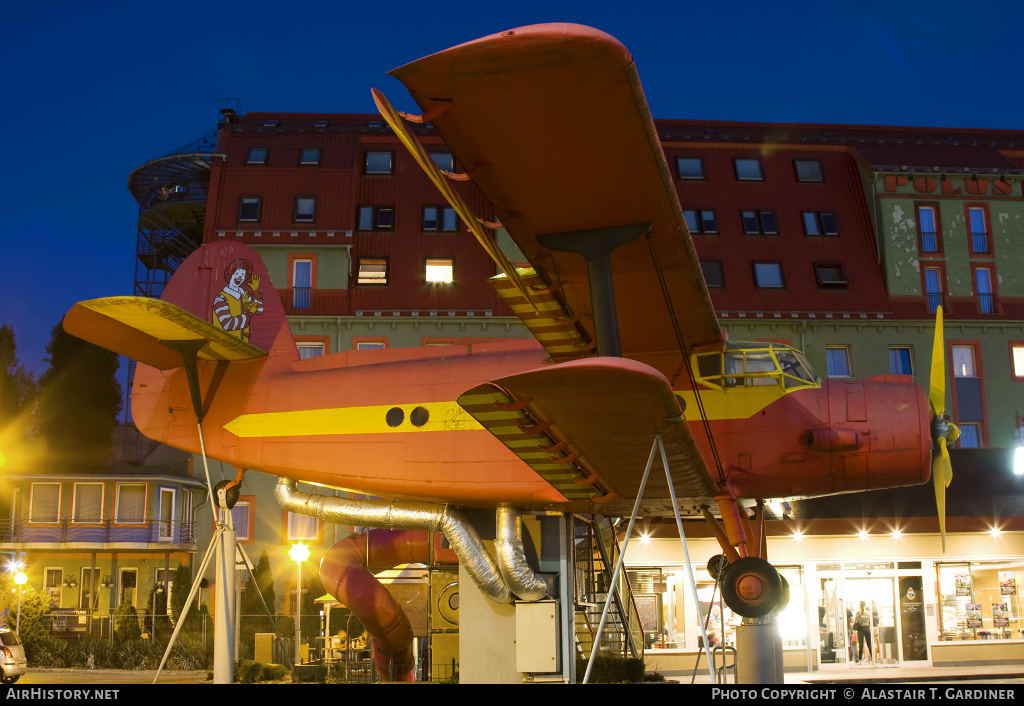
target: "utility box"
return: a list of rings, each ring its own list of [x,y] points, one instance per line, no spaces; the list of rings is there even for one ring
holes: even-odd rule
[[[516,670],[522,673],[551,673],[560,671],[559,606],[554,599],[531,603],[519,602],[515,604],[516,614]]]
[[[262,664],[268,664],[275,663],[274,657],[275,649],[274,651],[275,633],[256,633],[254,637],[255,641],[254,648],[254,660]]]

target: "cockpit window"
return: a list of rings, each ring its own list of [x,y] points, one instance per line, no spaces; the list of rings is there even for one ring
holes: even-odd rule
[[[782,386],[787,389],[817,384],[818,377],[803,355],[789,347],[778,343],[744,343],[726,342],[721,352],[705,353],[696,356],[699,380],[710,387],[727,388],[766,386]]]

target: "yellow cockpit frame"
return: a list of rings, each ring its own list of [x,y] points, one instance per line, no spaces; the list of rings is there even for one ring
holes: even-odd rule
[[[820,387],[822,380],[801,352],[785,344],[766,342],[725,342],[719,346],[701,349],[690,357],[697,383],[716,390],[726,390],[759,387],[780,387],[787,391],[799,388]]]

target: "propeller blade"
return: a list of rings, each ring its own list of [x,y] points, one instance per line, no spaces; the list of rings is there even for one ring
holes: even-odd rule
[[[932,473],[942,545],[943,554],[946,550],[945,519],[945,504],[946,488],[948,484],[947,477],[951,479],[952,473],[948,452],[945,445],[944,440],[938,440],[939,451],[933,454]]]
[[[951,462],[947,448],[946,443],[942,443],[943,451],[942,451],[944,462],[944,479],[946,488],[950,485],[953,476],[952,471]],[[946,441],[949,443],[956,441],[960,434],[959,428],[950,423],[949,426],[950,430]]]
[[[935,329],[934,333],[930,380],[929,401],[933,414],[940,415],[944,412],[946,373],[945,366],[943,326],[943,314],[941,304],[936,309]]]

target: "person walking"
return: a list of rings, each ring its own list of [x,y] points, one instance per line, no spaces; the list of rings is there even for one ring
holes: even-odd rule
[[[871,658],[871,647],[870,643],[872,623],[870,611],[866,609],[865,601],[861,601],[859,610],[854,617],[854,626],[857,632],[858,642],[858,662],[863,661],[864,657],[865,645],[867,645],[868,658]]]

